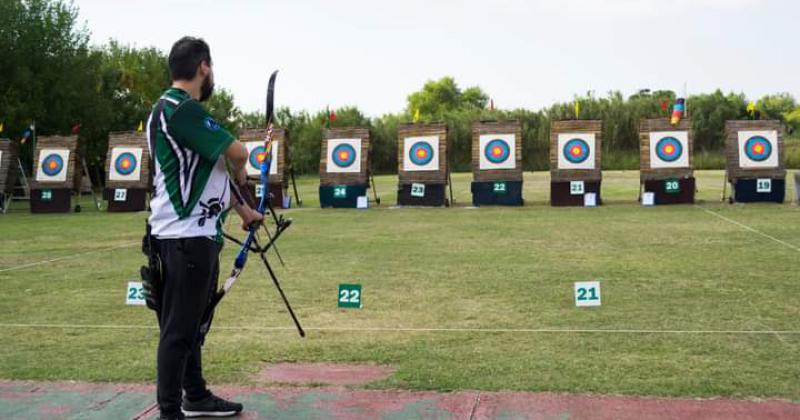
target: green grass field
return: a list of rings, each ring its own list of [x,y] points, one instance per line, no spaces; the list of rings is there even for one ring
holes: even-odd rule
[[[256,373],[267,363],[279,361],[341,361],[387,364],[396,368],[396,374],[372,387],[444,390],[519,390],[672,396],[777,397],[800,401],[800,214],[790,182],[787,204],[730,205],[721,203],[722,171],[698,172],[699,204],[643,208],[637,204],[638,172],[605,172],[603,187],[604,206],[595,209],[549,207],[547,174],[525,174],[525,208],[468,208],[470,174],[454,175],[455,209],[394,209],[397,176],[378,177],[382,207],[365,210],[319,210],[316,178],[302,178],[300,185],[305,207],[284,212],[296,221],[278,243],[288,266],[277,270],[286,292],[310,335],[299,338],[260,262],[252,258],[238,284],[220,306],[206,349],[206,369],[212,382],[254,383]],[[111,214],[86,211],[77,214],[33,216],[18,203],[0,221],[0,379],[69,379],[95,381],[154,381],[157,334],[154,315],[148,309],[124,305],[127,281],[137,280],[138,266],[145,261],[138,247],[146,214]],[[573,281],[601,280],[603,305],[599,308],[575,308],[573,301]],[[337,310],[337,284],[362,283],[364,309]],[[667,330],[688,332],[579,332],[405,331],[393,329]],[[230,269],[236,249],[228,245],[222,256],[223,275]],[[703,333],[699,331],[771,331],[767,334]],[[27,264],[87,253],[49,263],[16,268]],[[714,215],[718,215],[752,228],[748,229]]]

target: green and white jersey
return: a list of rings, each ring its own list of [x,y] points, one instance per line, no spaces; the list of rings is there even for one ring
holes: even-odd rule
[[[226,168],[224,152],[234,140],[233,136],[216,122],[199,102],[191,98],[185,91],[171,87],[161,97],[154,107],[148,120],[147,135],[156,150],[154,186],[156,195],[150,201],[151,213],[149,220],[153,235],[161,239],[176,238],[205,237],[218,238],[225,213],[230,206],[230,183]]]

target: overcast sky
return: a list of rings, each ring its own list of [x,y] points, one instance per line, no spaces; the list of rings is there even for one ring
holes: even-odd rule
[[[276,90],[276,105],[309,110],[356,105],[372,117],[404,109],[408,93],[419,89],[428,80],[451,74],[462,87],[478,85],[502,108],[540,108],[591,90],[602,96],[611,89],[630,94],[641,88],[667,89],[682,93],[686,83],[689,94],[716,90],[743,92],[753,99],[766,93],[787,92],[800,97],[800,2],[788,0],[463,0],[326,1],[186,0],[74,0],[97,45],[113,39],[140,47],[154,46],[168,53],[172,43],[183,35],[202,36],[211,46],[217,84],[232,91],[239,107],[245,111],[262,110],[268,73],[273,69],[281,69]]]

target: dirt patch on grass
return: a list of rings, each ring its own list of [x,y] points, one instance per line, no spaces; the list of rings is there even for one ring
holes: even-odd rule
[[[258,379],[265,382],[304,385],[332,385],[336,386],[361,385],[385,379],[395,371],[392,367],[366,364],[305,363],[279,363],[270,365],[258,373]]]

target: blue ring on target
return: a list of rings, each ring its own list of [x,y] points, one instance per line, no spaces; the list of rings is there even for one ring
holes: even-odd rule
[[[753,136],[746,141],[745,146],[745,152],[748,158],[754,161],[761,162],[766,160],[772,155],[772,145],[770,141],[761,136]],[[755,149],[761,145],[761,150],[759,151]]]
[[[423,141],[419,141],[410,146],[409,153],[409,158],[412,163],[416,165],[421,166],[426,165],[432,161],[434,152],[432,146],[427,142]]]
[[[563,154],[566,160],[574,164],[578,164],[584,162],[588,158],[590,150],[587,142],[582,139],[575,138],[566,142],[563,148]],[[578,153],[575,153],[576,149]]]
[[[484,155],[486,159],[490,162],[494,164],[502,163],[508,159],[510,155],[510,146],[505,140],[501,139],[493,139],[487,143],[484,149]]]
[[[259,145],[251,150],[249,158],[249,162],[252,167],[256,169],[260,170],[263,160],[266,159],[266,151],[265,146]],[[260,162],[259,160],[259,156],[264,156]]]
[[[664,137],[659,140],[656,145],[656,154],[661,161],[669,162],[673,162],[677,160],[682,156],[683,150],[683,145],[675,137],[667,136],[669,137]],[[671,152],[667,149],[671,146],[672,147]]]
[[[44,173],[48,176],[54,176],[58,174],[63,170],[64,166],[64,162],[62,157],[58,154],[52,153],[45,157],[45,158],[42,162],[42,169]]]
[[[334,147],[331,158],[335,165],[340,167],[345,168],[352,166],[355,162],[356,158],[356,151],[354,147],[347,143],[343,143]]]
[[[129,175],[133,173],[138,165],[135,155],[129,152],[122,152],[117,158],[114,163],[116,172],[122,175]],[[123,166],[127,162],[127,167]]]

